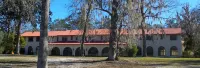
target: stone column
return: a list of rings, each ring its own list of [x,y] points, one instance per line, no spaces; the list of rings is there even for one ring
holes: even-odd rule
[[[33,50],[33,55],[36,55],[36,47],[32,46]]]
[[[72,48],[72,55],[75,56],[75,52],[76,48]]]
[[[101,56],[102,54],[102,48],[99,49],[98,47],[98,56]]]
[[[25,46],[25,53],[27,56],[28,52],[28,46]]]
[[[158,56],[158,47],[156,46],[154,47],[153,48],[153,56]]]
[[[84,50],[85,52],[85,56],[88,56],[88,52],[89,48],[86,47]]]
[[[58,48],[60,49],[60,55],[63,55],[63,49],[64,51],[63,47]]]
[[[166,52],[166,56],[169,57],[170,55],[170,47],[169,46],[165,48],[167,49],[165,50]]]

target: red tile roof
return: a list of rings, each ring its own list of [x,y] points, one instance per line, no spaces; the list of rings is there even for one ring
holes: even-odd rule
[[[48,43],[51,45],[76,45],[80,46],[80,43]],[[105,42],[107,43],[84,43],[84,45],[109,45],[109,42]],[[126,43],[122,43],[120,44],[126,45]]]
[[[165,28],[163,29],[149,29],[145,30],[145,33],[148,34],[181,34],[181,28]],[[73,36],[78,35],[82,35],[83,31],[81,30],[67,30],[65,31],[50,31],[48,32],[48,36],[68,36],[75,35]],[[109,29],[95,29],[93,30],[88,30],[87,34],[90,35],[108,35],[110,34]],[[37,32],[25,32],[20,35],[22,36],[26,36],[24,37],[33,36],[40,36],[40,32],[36,31]],[[128,31],[124,29],[123,28],[121,34],[126,34],[130,33],[128,34],[132,33],[136,34],[137,33],[141,34],[141,30],[135,30],[126,32]]]

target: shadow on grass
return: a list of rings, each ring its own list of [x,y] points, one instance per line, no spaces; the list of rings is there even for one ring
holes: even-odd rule
[[[103,62],[107,60],[91,60],[93,61],[86,60],[81,60],[79,61],[74,61],[62,62],[60,63],[94,63]]]
[[[198,60],[172,60],[174,61],[167,62],[161,63],[163,62],[149,62],[141,64],[137,64],[139,65],[144,66],[185,66],[196,65],[200,65],[200,61]]]
[[[200,60],[175,60],[170,63],[178,63],[184,65],[200,65]]]

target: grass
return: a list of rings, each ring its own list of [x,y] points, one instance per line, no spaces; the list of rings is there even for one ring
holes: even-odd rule
[[[173,63],[188,63],[196,65],[200,65],[200,58],[167,58],[151,57],[120,57],[120,60],[118,61],[126,61],[130,62],[134,61],[139,62],[150,63],[154,62],[155,63],[168,63],[166,64]],[[0,59],[0,63],[36,63],[37,61],[37,56],[25,55],[14,56],[8,55],[7,56],[3,55],[3,57],[1,54]],[[66,56],[68,57],[64,56],[49,56],[48,58],[52,59],[59,58],[71,58],[86,59],[84,60],[91,59],[95,61],[104,60],[108,57],[70,57]]]
[[[36,56],[32,56],[28,55],[26,56],[22,55],[24,56],[0,56],[0,63],[34,63],[38,61],[36,61],[37,57]]]
[[[153,62],[165,62],[178,61],[200,61],[200,58],[166,58],[152,57],[137,57],[133,58],[129,57],[121,57],[121,59],[126,60],[130,60],[128,61],[135,60],[139,61],[150,62],[150,61]]]
[[[108,57],[82,57],[64,56],[49,56],[48,59],[55,59],[62,58],[61,60],[64,59],[65,62],[61,64],[58,63],[63,61],[55,61],[54,60],[52,64],[51,60],[49,66],[52,67],[56,67],[60,65],[65,67],[66,66],[72,65],[74,66],[78,66],[80,65],[81,67],[83,66],[87,68],[133,68],[133,67],[137,68],[141,68],[152,67],[152,68],[161,66],[174,66],[171,68],[176,67],[185,67],[187,68],[187,66],[199,66],[200,64],[200,58],[169,58],[151,57],[121,57],[120,56],[119,61],[113,61],[115,62],[109,61],[101,61],[104,60]],[[24,55],[0,55],[0,66],[2,66],[7,67],[7,66],[20,68],[23,67],[36,67],[37,57],[38,56]],[[66,61],[65,59],[67,58],[73,58],[82,59],[84,60],[72,61]],[[81,64],[77,64],[77,63],[81,63]],[[171,67],[167,67],[169,68]]]
[[[170,64],[175,63],[184,64],[199,65],[200,65],[200,58],[166,58],[152,57],[137,57],[133,58],[129,57],[122,57],[119,59],[129,61],[134,61],[148,63],[159,63]]]

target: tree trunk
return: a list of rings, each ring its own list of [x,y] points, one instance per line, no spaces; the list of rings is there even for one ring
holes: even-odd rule
[[[119,48],[119,43],[121,35],[120,32],[121,34],[122,22],[121,20],[120,25],[118,29],[118,30],[117,43],[117,51],[116,56],[116,60],[118,60],[119,54],[120,53]]]
[[[86,34],[87,25],[86,18],[86,3],[82,9],[82,17],[81,15],[82,19],[81,17],[81,22],[84,23],[83,33],[81,43],[81,51],[80,49],[81,53],[81,56],[84,56],[84,51],[85,53],[84,49],[84,45]]]
[[[86,28],[87,26],[85,21],[84,25],[84,29],[82,37],[81,46],[81,56],[84,56],[84,51],[85,53],[84,49],[84,45],[86,34]]]
[[[47,27],[48,29],[49,15],[49,6],[50,0],[42,0],[42,10],[41,17],[42,21],[40,25],[40,36],[39,49],[38,60],[37,64],[37,68],[48,68],[48,63],[47,59],[48,53],[48,31]]]
[[[146,39],[144,27],[143,22],[141,26],[143,27],[141,27],[142,29],[142,34],[143,40],[142,38],[143,44],[143,57],[146,57],[147,56],[146,49]]]
[[[8,35],[7,33],[7,38],[9,38],[10,32],[10,20],[5,21],[7,22],[7,29],[8,27],[7,31]]]
[[[87,4],[85,4],[83,10],[82,9],[83,15],[81,16],[85,18],[83,18],[84,26],[84,31],[82,36],[81,49],[81,54],[83,57],[85,53],[84,48],[84,41],[86,37],[87,25],[87,24],[89,20],[89,16],[91,9],[92,5],[90,0],[88,3],[88,5],[89,5],[88,10],[86,15],[86,6]]]
[[[141,3],[140,8],[141,12],[140,12],[142,16],[142,19],[141,26],[143,41],[142,39],[143,43],[143,57],[146,57],[147,56],[146,51],[146,39],[145,32],[144,27],[145,29],[144,22],[145,24],[145,19],[144,6],[144,0],[141,0]]]
[[[16,49],[15,54],[20,54],[20,32],[21,24],[21,20],[20,18],[18,22],[17,20],[18,23],[16,31],[17,35],[16,36]]]
[[[119,0],[113,0],[112,3],[112,9],[111,22],[110,32],[109,45],[109,53],[108,60],[110,61],[114,61],[116,57],[116,52],[115,51],[116,47],[115,49],[117,38],[117,24],[116,24],[118,19],[118,15],[117,11],[118,5]]]

